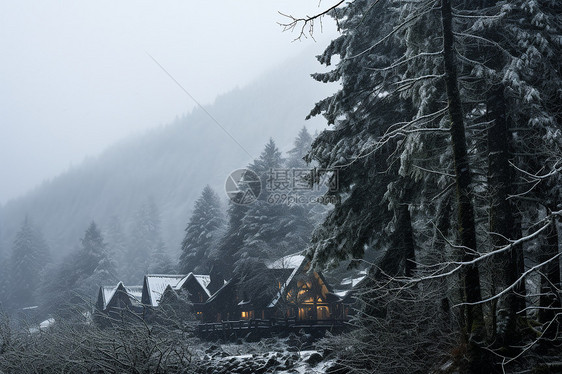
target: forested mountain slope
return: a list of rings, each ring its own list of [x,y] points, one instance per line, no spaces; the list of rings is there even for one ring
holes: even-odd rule
[[[111,220],[119,219],[125,239],[134,231],[135,215],[147,201],[152,201],[159,210],[163,240],[171,254],[176,255],[195,199],[206,184],[212,185],[225,199],[223,184],[229,172],[237,168],[245,167],[259,152],[269,138],[273,137],[282,150],[289,149],[295,136],[305,123],[304,118],[315,102],[331,89],[310,79],[309,74],[318,68],[314,59],[309,53],[280,66],[248,86],[218,97],[214,103],[204,107],[216,121],[201,109],[196,109],[167,125],[156,128],[142,135],[127,139],[111,147],[96,157],[88,159],[18,199],[10,201],[0,208],[0,251],[9,256],[14,236],[26,215],[42,230],[55,259],[76,248],[85,228],[94,219],[106,233]],[[323,119],[305,122],[312,132],[322,127]]]

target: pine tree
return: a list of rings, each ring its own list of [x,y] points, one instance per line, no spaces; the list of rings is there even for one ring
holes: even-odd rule
[[[195,202],[193,212],[185,230],[186,234],[182,242],[179,269],[181,273],[187,273],[191,272],[207,274],[210,270],[212,252],[215,248],[224,225],[224,221],[220,199],[211,187],[207,185],[203,190],[199,199]]]
[[[105,230],[108,252],[112,258],[114,258],[116,262],[117,274],[125,274],[127,268],[126,264],[128,263],[127,258],[127,239],[124,233],[121,219],[116,215],[112,215]]]
[[[117,281],[114,261],[109,254],[103,236],[96,223],[92,221],[80,241],[81,245],[77,250],[66,257],[61,264],[51,270],[46,282],[41,288],[41,309],[46,313],[59,314],[66,317],[76,317],[76,311],[81,319],[81,313],[89,310],[96,296],[96,292],[102,285],[114,285]]]
[[[81,247],[80,251],[81,255],[81,262],[80,267],[83,273],[88,274],[92,274],[106,255],[106,249],[107,245],[105,242],[101,232],[93,220],[85,232],[84,236],[81,240]]]
[[[28,306],[35,303],[35,295],[40,282],[43,270],[49,260],[49,249],[41,233],[31,224],[30,220],[26,217],[20,229],[16,235],[13,246],[12,255],[10,261],[9,296],[12,306],[17,307]]]
[[[150,258],[149,265],[147,270],[149,274],[170,274],[175,272],[175,267],[172,262],[168,254],[164,243],[160,241],[160,243],[155,249],[152,253]]]
[[[334,131],[324,131],[316,140],[308,157],[324,168],[338,168],[342,199],[315,234],[310,254],[315,262],[322,264],[350,256],[359,258],[377,232],[371,222],[390,222],[381,211],[369,216],[365,202],[386,186],[385,198],[395,213],[391,222],[413,227],[406,215],[405,205],[414,202],[418,207],[417,229],[423,229],[421,222],[438,222],[437,235],[449,232],[449,240],[460,244],[463,251],[447,249],[445,256],[455,256],[461,263],[461,299],[453,293],[449,297],[464,302],[464,336],[469,342],[470,369],[476,371],[483,352],[476,347],[485,337],[480,284],[482,278],[492,281],[493,287],[485,291],[493,304],[498,300],[508,313],[500,312],[504,319],[491,327],[501,326],[499,343],[505,346],[518,343],[514,317],[524,309],[524,286],[516,284],[524,269],[522,245],[506,246],[522,234],[521,221],[536,224],[536,211],[554,212],[559,208],[560,116],[561,2],[521,0],[513,2],[464,2],[456,1],[372,2],[355,0],[331,11],[342,29],[342,36],[333,41],[319,60],[329,66],[333,55],[342,57],[333,71],[314,75],[320,81],[341,81],[342,90],[317,104],[311,114],[323,114],[334,127]],[[543,271],[542,285],[554,285],[544,294],[559,300],[544,300],[550,315],[542,321],[551,321],[561,301],[552,290],[560,284],[558,261],[550,261]],[[393,174],[399,161],[399,177],[370,179],[360,174],[352,174],[354,166],[360,166],[364,175],[376,172],[381,157],[390,162],[384,170]],[[556,258],[559,248],[553,230],[544,238],[538,262]],[[480,274],[481,254],[504,247],[502,254],[494,256],[495,273]],[[451,190],[455,186],[452,210],[457,213],[455,232],[445,223],[451,212]],[[420,253],[424,258],[448,261],[430,248]],[[372,231],[366,235],[358,235],[366,225]],[[492,306],[490,319],[495,321],[496,311]],[[393,108],[396,113],[383,119]]]
[[[303,168],[308,166],[304,159],[307,154],[310,150],[313,141],[312,137],[304,125],[299,132],[294,142],[294,147],[288,151],[288,156],[286,164],[287,168]]]
[[[402,121],[408,121],[412,113],[411,105],[400,97],[388,94],[395,91],[393,85],[397,80],[386,67],[398,58],[404,50],[404,46],[384,36],[392,32],[392,25],[398,22],[399,14],[391,11],[389,2],[353,1],[342,10],[332,14],[345,32],[331,43],[319,58],[320,63],[330,66],[335,55],[343,57],[332,71],[312,75],[317,80],[323,82],[341,81],[341,89],[333,95],[317,103],[309,116],[322,114],[334,130],[321,132],[315,140],[307,157],[308,162],[317,162],[319,171],[326,171],[324,179],[329,178],[330,189],[326,192],[327,201],[334,197],[339,200],[328,214],[321,226],[316,229],[309,252],[314,262],[320,265],[327,265],[351,258],[363,258],[366,249],[378,248],[384,251],[390,241],[385,230],[395,213],[386,209],[386,186],[396,180],[396,163],[386,162],[396,144],[391,138],[383,147],[379,139],[388,131],[391,124]],[[374,16],[378,17],[377,22],[364,22]]]
[[[147,272],[150,262],[151,255],[160,244],[162,242],[160,214],[156,205],[151,198],[146,203],[142,205],[136,214],[131,231],[129,246],[127,250],[127,266],[125,276],[125,281],[131,283],[139,283]]]
[[[95,293],[102,285],[113,285],[117,280],[115,265],[114,261],[109,252],[101,232],[97,225],[92,221],[81,240],[82,245],[79,254],[81,262],[78,270],[79,276],[75,285],[75,292],[80,295],[77,304],[84,300],[91,300],[95,297]]]

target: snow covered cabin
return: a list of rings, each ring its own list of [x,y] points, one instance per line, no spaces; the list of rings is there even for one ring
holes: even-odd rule
[[[99,317],[101,313],[112,318],[122,317],[126,313],[134,313],[138,315],[142,314],[144,309],[141,303],[142,286],[130,286],[126,287],[121,281],[115,286],[101,286],[98,292],[97,300],[95,305],[96,313]]]
[[[184,293],[189,301],[193,306],[193,311],[198,319],[202,319],[202,308],[205,302],[210,298],[211,294],[209,287],[212,278],[208,275],[198,275],[191,273],[187,275],[145,275],[142,290],[142,304],[151,308],[155,308],[164,302],[170,302],[173,300],[177,300],[180,294]]]
[[[251,281],[247,280],[232,279],[228,282],[207,300],[203,310],[205,322],[218,322],[224,320],[277,319],[293,318],[300,321],[341,319],[345,317],[341,299],[333,291],[331,287],[320,272],[314,271],[309,273],[310,263],[301,254],[293,254],[268,263]],[[254,282],[248,286],[245,282]]]

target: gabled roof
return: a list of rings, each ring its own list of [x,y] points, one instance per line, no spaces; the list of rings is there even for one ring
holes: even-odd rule
[[[305,256],[299,253],[288,255],[276,260],[266,264],[267,268],[272,269],[292,269],[299,268],[303,264],[305,260]]]
[[[112,298],[117,288],[117,286],[101,286],[100,288],[100,292],[102,305],[101,305],[103,310],[105,310],[109,302]]]
[[[164,274],[154,275],[146,275],[145,278],[144,287],[146,287],[146,293],[149,299],[147,303],[148,304],[155,307],[159,305],[159,302],[164,292],[168,286],[175,291],[179,290],[188,281],[193,280],[197,282],[209,297],[211,296],[210,292],[207,288],[210,282],[210,275],[198,275],[191,273],[187,275],[168,275]]]
[[[231,279],[227,281],[225,280],[223,285],[205,302],[208,304],[209,304],[213,302],[219,297],[222,292],[228,288],[226,287],[233,285],[235,282],[233,277],[232,279]]]
[[[144,281],[144,285],[142,286],[146,288],[146,293],[149,299],[147,303],[148,304],[155,307],[158,306],[160,299],[164,293],[165,289],[169,286],[173,289],[177,289],[177,285],[188,276],[184,275],[168,275],[160,274],[158,275],[146,275]]]
[[[128,296],[130,297],[133,304],[141,304],[142,292],[143,287],[141,286],[125,286],[126,291]]]
[[[132,286],[126,287],[121,281],[115,286],[101,286],[100,291],[101,299],[103,310],[105,310],[111,301],[115,297],[117,289],[122,289],[124,293],[128,296],[132,304],[140,304],[142,292],[142,286]]]
[[[285,293],[294,278],[301,270],[306,265],[305,257],[299,253],[288,255],[283,257],[268,264],[267,265],[268,269],[288,269],[292,270],[288,275],[286,279],[281,285],[279,292],[278,292],[267,306],[269,308],[275,306]]]
[[[209,275],[198,275],[191,273],[190,273],[182,279],[176,286],[172,286],[172,289],[178,289],[182,287],[187,282],[193,279],[197,282],[210,298],[211,294],[208,288],[208,284],[209,285],[211,280]]]

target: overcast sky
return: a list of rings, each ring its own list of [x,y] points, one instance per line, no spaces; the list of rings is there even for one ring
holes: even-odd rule
[[[19,1],[0,0],[0,146],[0,204],[25,193],[31,188],[81,162],[86,156],[95,156],[108,146],[125,137],[172,121],[176,116],[189,112],[195,105],[158,66],[149,55],[153,57],[203,105],[212,103],[216,96],[245,85],[269,69],[313,46],[318,54],[335,34],[335,28],[329,19],[325,19],[323,34],[317,26],[315,38],[292,42],[297,35],[282,31],[277,22],[286,21],[277,11],[298,15],[311,14],[318,9],[318,0],[241,0],[148,2],[144,1]]]

